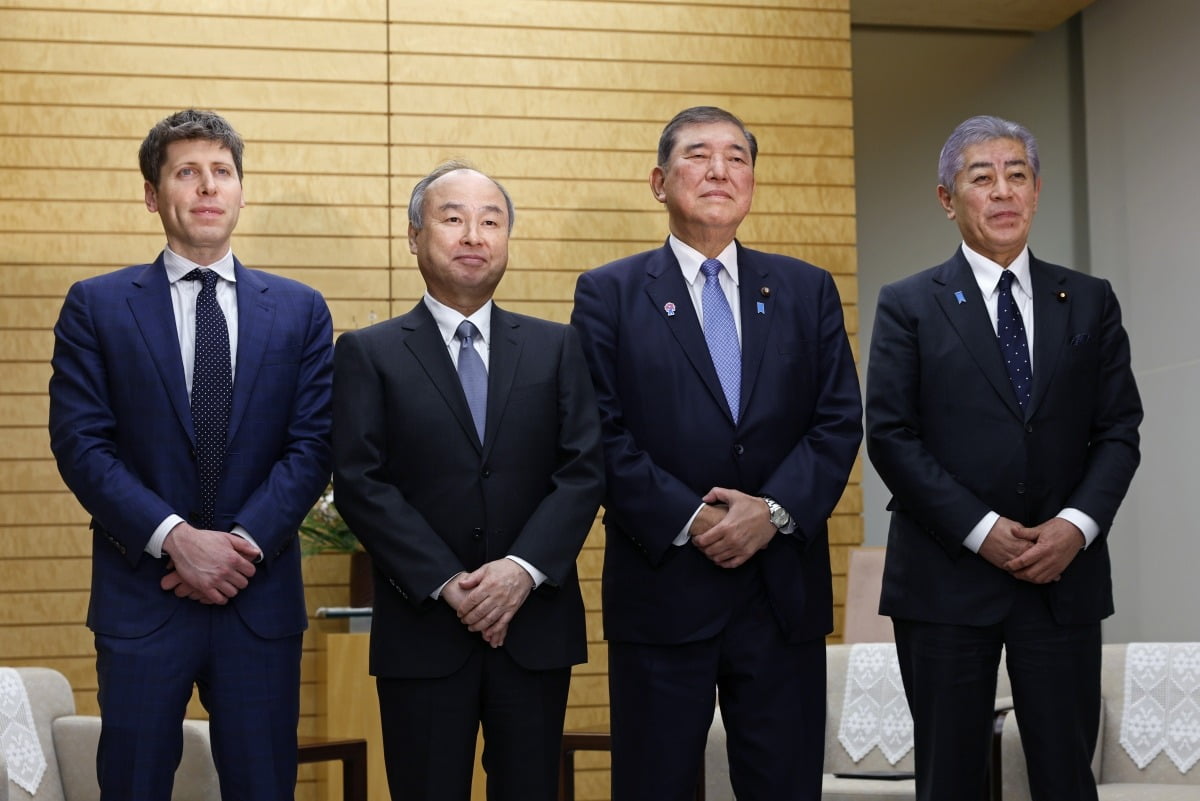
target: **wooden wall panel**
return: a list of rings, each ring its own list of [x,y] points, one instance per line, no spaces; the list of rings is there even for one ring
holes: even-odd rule
[[[182,0],[0,0],[0,528],[0,664],[49,664],[69,675],[81,712],[95,712],[94,654],[85,626],[90,545],[86,514],[65,488],[50,457],[45,423],[52,329],[63,296],[73,281],[155,257],[164,240],[156,218],[145,210],[135,150],[151,124],[187,105],[218,109],[247,138],[244,212],[233,245],[243,262],[307,282],[326,294],[338,332],[372,323],[412,307],[424,289],[406,241],[408,195],[414,182],[443,159],[465,157],[506,184],[518,207],[509,272],[497,296],[510,309],[566,321],[578,272],[663,242],[667,218],[646,187],[659,132],[672,113],[691,104],[718,104],[742,116],[761,141],[754,209],[741,232],[743,242],[807,259],[834,272],[852,336],[857,332],[854,174],[848,0],[515,0],[502,4],[435,4],[406,0],[209,0],[200,13]],[[597,522],[579,559],[589,630],[589,662],[575,669],[568,727],[607,727],[606,658],[599,607],[604,532]],[[346,557],[328,555],[304,560],[309,608],[347,603]],[[829,527],[835,573],[844,573],[849,550],[862,541],[858,469]],[[315,618],[304,647],[301,732],[321,733],[315,635],[345,625]],[[608,798],[606,754],[580,754],[577,798],[593,801]],[[322,770],[305,767],[297,794],[302,801],[326,797]],[[839,604],[845,580],[836,576]]]

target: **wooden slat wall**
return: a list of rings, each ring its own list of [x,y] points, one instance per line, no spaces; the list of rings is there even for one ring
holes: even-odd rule
[[[409,309],[423,290],[406,238],[407,197],[415,180],[443,158],[465,157],[506,184],[518,208],[510,268],[497,299],[511,309],[566,321],[577,272],[663,241],[667,220],[646,186],[661,125],[677,110],[695,104],[719,104],[741,115],[760,138],[759,191],[740,238],[748,244],[803,257],[835,272],[852,337],[858,329],[848,0],[513,0],[498,4],[435,4],[410,0],[209,0],[199,14],[184,0],[0,0],[0,522],[0,664],[50,664],[69,675],[80,711],[95,712],[92,638],[83,625],[89,580],[87,517],[62,484],[49,454],[45,422],[53,322],[70,282],[156,255],[164,240],[156,217],[144,211],[135,148],[151,125],[172,110],[192,105],[225,113],[246,139],[246,198],[234,248],[244,262],[304,280],[327,295],[339,332]],[[589,612],[590,663],[576,670],[568,727],[606,726],[605,651],[599,621],[599,579],[603,534],[597,525],[580,560]],[[346,603],[345,557],[328,556],[306,561],[309,607]],[[847,550],[862,541],[858,471],[832,524],[835,572],[844,575]],[[302,732],[320,733],[313,635],[335,624],[314,620],[305,651]],[[607,799],[606,756],[584,754],[578,783],[580,799]],[[305,769],[299,798],[317,797],[312,771]]]

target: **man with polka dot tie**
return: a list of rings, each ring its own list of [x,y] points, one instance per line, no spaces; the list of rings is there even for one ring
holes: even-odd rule
[[[102,800],[168,801],[182,745],[181,722],[195,685],[210,718],[213,750],[223,798],[265,801],[293,799],[296,775],[301,637],[306,625],[297,526],[329,480],[333,327],[321,294],[294,281],[246,268],[232,255],[231,238],[242,208],[242,139],[226,120],[212,112],[189,110],[171,115],[153,127],[139,149],[147,209],[160,217],[167,243],[157,260],[78,282],[69,291],[56,326],[50,390],[50,441],[63,479],[93,519],[93,584],[87,622],[95,636],[102,727],[97,764]]]
[[[940,152],[938,198],[964,240],[948,262],[887,286],[880,292],[867,373],[867,453],[894,496],[880,610],[893,618],[901,672],[914,719],[917,799],[977,799],[984,795],[998,665],[1004,647],[1029,767],[1032,798],[1077,801],[1097,799],[1090,766],[1099,720],[1100,620],[1114,612],[1106,536],[1140,459],[1138,428],[1143,415],[1117,299],[1107,281],[1038,260],[1027,246],[1041,185],[1037,142],[1027,128],[995,116],[969,118],[955,129]]]

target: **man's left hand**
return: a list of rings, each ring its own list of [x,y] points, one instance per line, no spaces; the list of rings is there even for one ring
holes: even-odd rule
[[[735,568],[743,564],[757,552],[765,548],[778,530],[771,524],[769,510],[762,498],[730,489],[715,487],[701,499],[705,504],[719,504],[728,508],[725,517],[702,534],[692,537],[691,542],[705,554],[709,559],[722,568]]]
[[[507,631],[508,625],[533,589],[533,579],[527,571],[513,560],[502,558],[485,564],[476,570],[455,580],[460,588],[469,592],[458,608],[458,618],[473,632],[479,632],[491,647],[502,647]]]
[[[1020,529],[1015,534],[1034,543],[1029,549],[1006,564],[1005,568],[1017,578],[1037,584],[1043,584],[1058,580],[1074,558],[1087,543],[1080,529],[1066,519],[1055,517],[1033,528]]]

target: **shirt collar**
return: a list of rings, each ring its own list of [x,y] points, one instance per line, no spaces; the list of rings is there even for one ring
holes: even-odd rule
[[[689,285],[695,283],[700,270],[701,263],[707,258],[671,233],[669,237],[669,244],[680,266],[684,279]],[[739,279],[738,270],[736,241],[731,241],[717,257],[736,287]]]
[[[485,304],[469,316],[464,317],[460,312],[440,302],[425,291],[423,301],[433,317],[447,347],[455,337],[458,327],[464,319],[469,319],[476,327],[480,333],[480,337],[485,344],[490,342],[490,322],[494,303],[490,298]]]
[[[236,274],[233,256],[231,248],[220,260],[210,265],[199,265],[184,257],[172,251],[169,246],[163,249],[164,264],[169,282],[173,284],[180,280],[194,269],[210,269],[217,273],[220,278],[232,283],[236,283]]]
[[[971,249],[964,241],[962,245],[962,252],[969,264],[976,281],[984,297],[989,298],[997,293],[999,280],[1005,269],[996,262]],[[1014,275],[1015,292],[1023,292],[1032,298],[1032,287],[1030,275],[1029,249],[1026,245],[1007,269]]]

